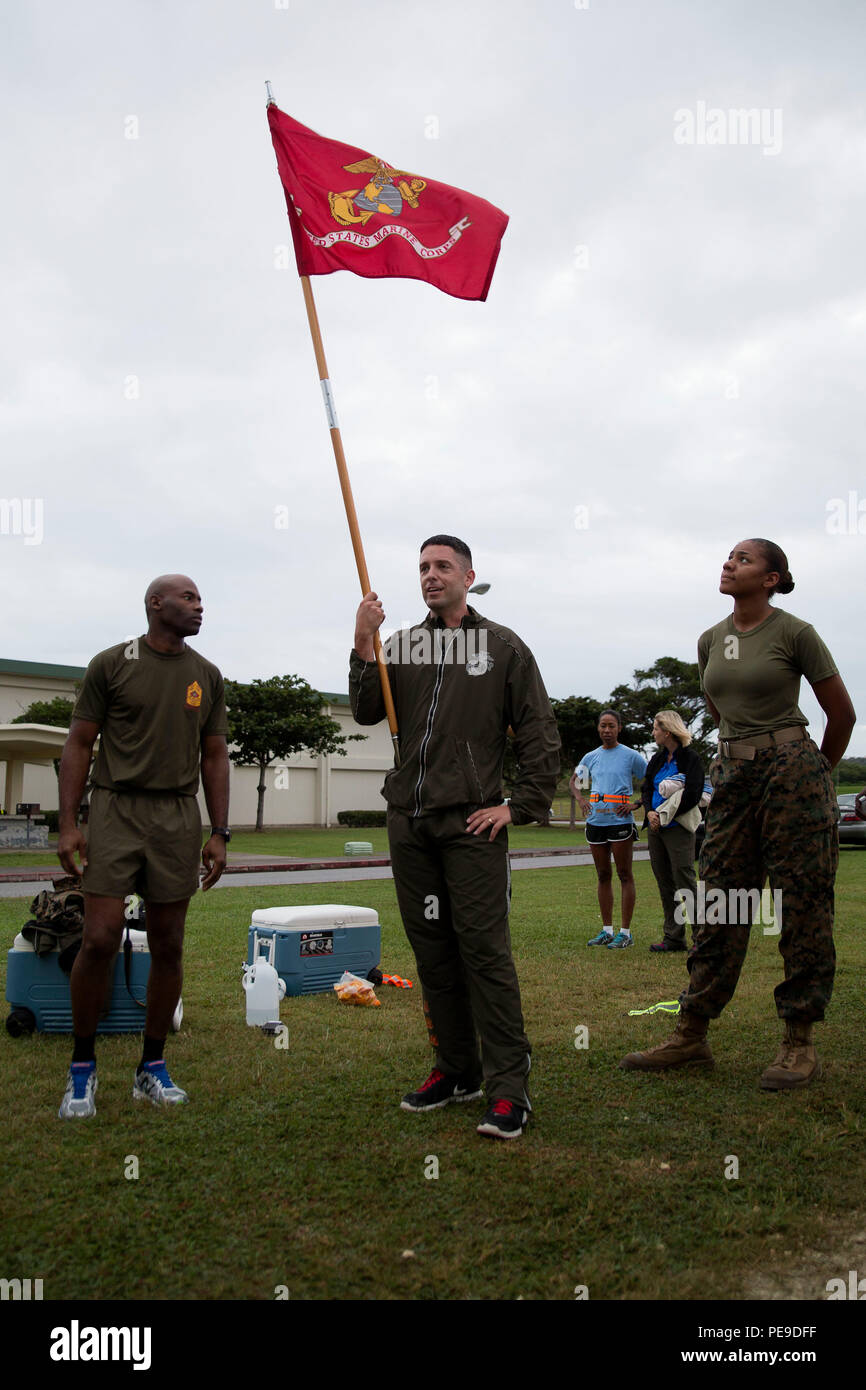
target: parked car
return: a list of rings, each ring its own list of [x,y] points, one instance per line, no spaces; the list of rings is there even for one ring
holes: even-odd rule
[[[859,819],[855,810],[856,794],[850,793],[837,795],[838,833],[840,846],[849,845],[866,846],[866,820]]]

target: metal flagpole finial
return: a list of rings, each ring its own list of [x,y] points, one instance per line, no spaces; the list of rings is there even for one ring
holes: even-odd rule
[[[269,106],[275,104],[275,100],[272,94],[270,81],[266,81],[267,103],[265,103]]]

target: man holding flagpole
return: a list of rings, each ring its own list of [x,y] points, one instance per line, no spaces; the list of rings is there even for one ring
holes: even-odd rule
[[[435,537],[422,548],[422,588],[430,613],[406,662],[387,665],[377,631],[385,616],[370,583],[310,278],[343,270],[365,277],[419,279],[458,299],[486,300],[509,217],[487,200],[385,161],[380,155],[323,137],[277,108],[268,85],[268,121],[282,184],[327,420],[362,593],[350,679],[354,714],[361,724],[388,718],[396,763],[386,782],[392,863],[404,923],[416,954],[432,1031],[437,1035],[437,1066],[424,1085],[403,1100],[404,1109],[423,1110],[479,1096],[482,1071],[475,1033],[480,1033],[489,1109],[478,1131],[501,1138],[519,1137],[527,1120],[529,1055],[508,931],[510,882],[505,825],[546,818],[559,771],[559,739],[547,696],[531,654],[517,637],[466,607],[466,594],[474,577],[468,547],[453,536]],[[502,797],[502,764],[508,727],[513,728],[522,772],[510,806]]]
[[[510,879],[506,825],[546,820],[560,770],[560,741],[550,703],[531,651],[512,631],[479,615],[465,600],[475,577],[469,546],[453,535],[436,535],[423,543],[420,555],[421,592],[429,611],[424,623],[396,634],[383,646],[389,682],[400,725],[401,761],[385,779],[390,849],[397,897],[438,1042],[436,1065],[426,1080],[402,1100],[402,1109],[418,1112],[479,1098],[484,1080],[489,1106],[477,1132],[500,1139],[520,1137],[531,1109],[526,1087],[530,1059],[509,935]],[[373,640],[385,615],[376,593],[368,592],[357,610],[354,648],[350,660],[350,700],[359,724],[374,724],[386,717]],[[502,798],[502,768],[508,730],[512,729],[519,772],[510,801]]]

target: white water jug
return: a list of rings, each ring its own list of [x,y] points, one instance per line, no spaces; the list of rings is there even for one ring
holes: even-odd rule
[[[285,995],[286,990],[285,981],[281,979],[276,970],[266,959],[258,958],[253,963],[244,965],[243,985],[246,995],[246,1021],[249,1026],[261,1026],[268,1023],[279,1021],[279,1002]]]

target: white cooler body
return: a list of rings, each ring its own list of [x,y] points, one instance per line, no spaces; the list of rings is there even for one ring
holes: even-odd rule
[[[248,964],[261,956],[267,958],[285,982],[287,995],[300,995],[330,990],[346,970],[365,978],[380,961],[381,934],[377,911],[373,909],[345,904],[327,904],[314,906],[276,907],[253,911],[248,935]]]

